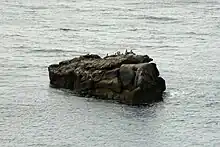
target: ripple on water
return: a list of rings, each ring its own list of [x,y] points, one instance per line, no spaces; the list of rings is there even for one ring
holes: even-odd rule
[[[68,52],[72,52],[74,51],[70,51],[62,49],[48,49],[50,50],[46,49],[48,50],[44,49],[35,49],[28,52],[39,53],[37,52],[44,53],[55,53],[53,52],[58,53],[63,53]]]

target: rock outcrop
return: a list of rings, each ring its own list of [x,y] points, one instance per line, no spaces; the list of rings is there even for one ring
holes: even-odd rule
[[[157,68],[155,63],[151,63],[152,59],[146,55],[137,55],[132,52],[127,52],[126,50],[125,54],[120,54],[119,52],[113,55],[107,56],[103,58],[97,55],[91,54],[86,55],[71,59],[72,60],[63,61],[58,64],[53,64],[48,67],[49,73],[50,83],[53,87],[60,88],[64,88],[74,90],[78,95],[83,96],[100,98],[102,99],[115,100],[121,103],[129,104],[133,105],[144,104],[162,100],[162,95],[166,88],[165,81],[163,78],[159,77],[159,72]]]

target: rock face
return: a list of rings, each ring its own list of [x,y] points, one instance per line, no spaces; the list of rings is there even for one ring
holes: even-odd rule
[[[53,64],[48,67],[49,73],[50,83],[53,87],[60,88],[64,88],[73,90],[79,95],[111,100],[115,100],[122,103],[134,105],[150,103],[156,101],[162,100],[162,95],[166,88],[165,81],[163,78],[159,77],[159,72],[157,68],[155,63],[151,63],[152,59],[145,55],[137,55],[132,52],[128,52],[126,51],[124,55],[119,53],[101,58],[100,56],[92,54],[86,55],[71,59],[72,60],[63,61],[58,64]]]

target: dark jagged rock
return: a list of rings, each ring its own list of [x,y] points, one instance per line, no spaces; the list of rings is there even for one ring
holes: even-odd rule
[[[144,104],[156,101],[162,100],[162,95],[166,88],[165,81],[163,78],[159,77],[159,72],[157,68],[155,63],[151,63],[152,59],[146,55],[137,55],[131,51],[130,53],[126,51],[124,55],[119,52],[113,55],[108,55],[102,59],[99,55],[90,54],[78,57],[71,60],[63,61],[58,64],[53,64],[48,67],[49,73],[50,83],[53,87],[60,88],[64,88],[73,90],[81,96],[88,96],[92,97],[94,96],[98,98],[111,100],[115,100],[122,103],[135,105],[138,104]]]

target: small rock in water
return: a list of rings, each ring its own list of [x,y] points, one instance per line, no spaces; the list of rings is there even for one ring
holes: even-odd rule
[[[119,102],[127,104],[136,105],[150,103],[155,101],[162,100],[162,95],[166,88],[165,81],[163,78],[159,77],[159,72],[155,63],[151,63],[152,59],[147,55],[137,55],[131,50],[129,53],[126,49],[125,54],[118,52],[113,55],[106,55],[106,57],[102,58],[98,55],[94,54],[89,54],[85,55],[65,61],[60,62],[60,64],[53,64],[48,67],[49,73],[50,83],[53,87],[70,89],[74,91],[81,96],[91,97],[95,97],[105,99],[115,100]]]

